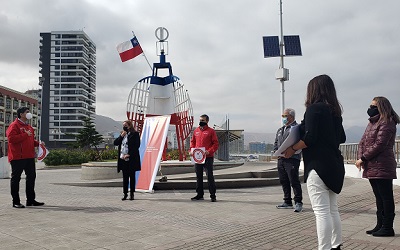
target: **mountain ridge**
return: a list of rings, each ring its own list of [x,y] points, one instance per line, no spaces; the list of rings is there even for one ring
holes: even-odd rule
[[[114,132],[118,132],[122,130],[122,121],[116,121],[109,117],[97,114],[96,113],[94,121],[96,124],[96,130],[102,135]],[[244,131],[244,142],[246,146],[251,142],[264,142],[268,144],[273,144],[275,140],[275,133],[247,132]],[[360,140],[365,130],[365,127],[357,126],[353,126],[345,129],[346,135],[346,143],[358,143]]]

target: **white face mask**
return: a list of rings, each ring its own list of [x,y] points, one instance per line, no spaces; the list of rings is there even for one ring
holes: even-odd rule
[[[30,120],[31,118],[32,120],[33,115],[31,113],[27,113],[26,115],[26,119]]]

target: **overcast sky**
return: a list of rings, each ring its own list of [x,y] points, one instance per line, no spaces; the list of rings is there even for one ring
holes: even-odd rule
[[[199,114],[208,113],[212,124],[221,124],[225,117],[229,116],[231,129],[243,129],[247,132],[257,132],[274,133],[280,125],[280,82],[273,77],[279,66],[279,58],[263,58],[262,36],[280,35],[279,10],[279,0],[116,0],[2,0],[0,12],[0,84],[23,92],[29,89],[38,88],[39,66],[39,32],[84,30],[97,45],[97,94],[96,113],[118,120],[124,120],[128,95],[134,84],[143,77],[152,75],[144,56],[122,63],[116,50],[116,45],[130,39],[134,31],[150,63],[157,62],[155,28],[162,26],[169,30],[169,54],[166,61],[171,62],[174,74],[180,78],[190,95],[197,123]],[[290,80],[285,83],[285,106],[295,108],[298,122],[303,118],[306,87],[310,79],[317,75],[329,74],[335,82],[339,100],[344,108],[344,127],[366,126],[368,117],[366,111],[373,97],[381,95],[389,99],[397,112],[400,113],[400,88],[399,83],[400,61],[400,0],[377,1],[373,0],[354,1],[344,0],[283,0],[283,35],[300,35],[303,56],[285,58],[285,66],[290,72]]]

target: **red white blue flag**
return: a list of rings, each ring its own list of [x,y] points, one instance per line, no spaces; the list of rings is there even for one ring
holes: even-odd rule
[[[117,50],[120,56],[122,62],[132,59],[144,52],[143,51],[135,35],[131,40],[122,43],[118,45],[117,46]]]

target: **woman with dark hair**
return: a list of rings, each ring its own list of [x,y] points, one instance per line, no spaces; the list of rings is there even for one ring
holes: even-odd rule
[[[342,108],[337,98],[334,84],[331,78],[326,75],[321,75],[312,79],[308,85],[305,105],[306,109],[303,120],[301,124],[301,140],[287,149],[284,156],[289,159],[298,149],[303,149],[304,173],[304,178],[307,185],[308,192],[313,210],[316,218],[316,222],[318,241],[318,249],[322,250],[331,249],[340,249],[342,243],[341,226],[341,221],[337,203],[337,196],[341,191],[343,185],[345,172],[343,158],[339,149],[339,144],[345,142],[346,137],[342,124]]]
[[[395,158],[393,149],[396,135],[396,124],[400,124],[400,119],[387,98],[379,96],[380,97],[374,97],[367,112],[370,117],[369,122],[358,146],[358,160],[355,162],[358,169],[364,168],[363,177],[368,178],[376,199],[377,214],[377,225],[372,229],[365,232],[377,237],[394,236],[393,222],[395,215],[395,207],[393,193],[393,179],[396,179],[396,170],[397,164]]]
[[[126,200],[128,195],[128,185],[130,182],[130,200],[134,200],[134,194],[136,181],[135,178],[135,172],[141,170],[141,164],[139,152],[140,142],[140,137],[138,132],[134,129],[131,121],[128,120],[123,122],[123,130],[118,138],[115,139],[114,144],[116,146],[118,146],[118,155],[117,170],[119,173],[122,169],[123,177],[123,196],[122,200]]]

